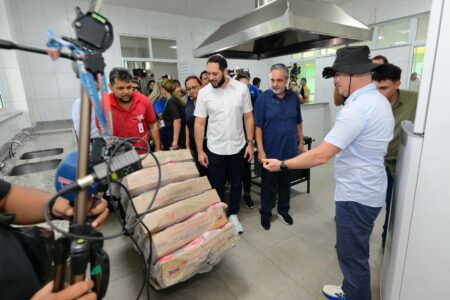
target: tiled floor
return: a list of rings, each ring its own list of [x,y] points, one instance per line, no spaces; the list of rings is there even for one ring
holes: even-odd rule
[[[247,209],[243,204],[239,216],[244,228],[244,233],[236,247],[229,251],[223,259],[211,272],[195,276],[187,281],[161,291],[151,291],[151,299],[252,299],[303,300],[324,299],[321,290],[323,284],[339,284],[342,279],[334,247],[335,241],[334,204],[333,200],[334,186],[333,168],[331,163],[312,170],[311,193],[306,194],[306,183],[302,183],[292,188],[291,211],[294,221],[294,226],[285,225],[278,217],[273,216],[271,229],[267,232],[261,228],[258,210],[259,204],[259,188],[253,186],[253,197],[257,206],[253,209]],[[118,239],[106,242],[105,247],[110,256],[111,268],[111,278],[106,299],[136,299],[143,279],[138,255],[127,238],[123,237]],[[379,299],[380,270],[382,261],[381,240],[381,229],[384,218],[384,210],[377,219],[371,241],[372,293],[374,300]],[[111,217],[105,228],[106,234],[120,229],[117,222]],[[145,292],[140,299],[146,299]]]

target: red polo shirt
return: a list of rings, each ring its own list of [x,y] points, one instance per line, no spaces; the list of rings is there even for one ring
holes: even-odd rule
[[[128,110],[124,109],[117,101],[113,93],[109,94],[111,105],[111,109],[113,124],[113,135],[124,138],[135,137],[143,138],[147,141],[149,141],[148,129],[151,124],[155,123],[156,119],[154,111],[149,99],[142,94],[133,91],[132,98],[132,104]],[[146,147],[145,142],[140,141],[133,144],[137,147]],[[143,154],[145,150],[138,150],[138,153]]]

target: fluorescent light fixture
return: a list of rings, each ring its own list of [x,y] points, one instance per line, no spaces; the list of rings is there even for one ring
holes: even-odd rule
[[[172,45],[171,47],[170,45],[170,48],[175,49],[177,49],[177,46],[176,45]]]

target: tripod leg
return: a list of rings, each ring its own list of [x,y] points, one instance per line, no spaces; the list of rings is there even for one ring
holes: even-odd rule
[[[70,240],[67,238],[59,238],[55,243],[53,250],[54,266],[55,264],[54,274],[54,278],[53,292],[56,293],[64,288],[65,279],[66,265],[70,250]]]

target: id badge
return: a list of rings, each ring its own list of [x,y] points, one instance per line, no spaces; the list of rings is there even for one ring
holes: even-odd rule
[[[165,127],[165,125],[164,120],[160,120],[160,126],[161,128]]]
[[[142,122],[139,122],[138,125],[139,134],[140,132],[141,134],[144,133],[144,127]]]

